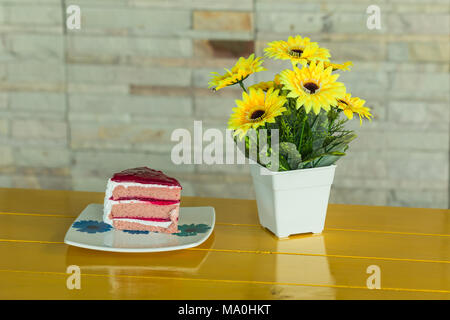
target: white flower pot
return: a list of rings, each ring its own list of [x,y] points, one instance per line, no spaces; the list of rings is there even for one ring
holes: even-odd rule
[[[324,227],[330,191],[334,176],[336,165],[331,166],[280,172],[273,172],[258,164],[251,164],[251,170],[256,196],[259,220],[262,226],[268,229],[281,239],[290,235],[304,233],[321,233]]]

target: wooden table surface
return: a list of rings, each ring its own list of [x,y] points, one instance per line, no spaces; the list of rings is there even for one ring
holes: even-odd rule
[[[280,241],[258,224],[256,202],[244,200],[186,197],[182,198],[182,206],[213,206],[216,210],[216,226],[210,238],[199,247],[178,251],[158,253],[118,253],[95,251],[69,246],[63,243],[65,233],[78,214],[90,203],[102,203],[103,193],[15,189],[0,189],[0,299],[450,299],[450,210],[341,205],[329,205],[325,231],[320,235],[299,235]],[[69,276],[66,272],[69,265],[78,265],[81,269],[81,289],[69,290],[65,284]],[[372,265],[380,267],[381,289],[368,289],[366,284],[369,276],[366,269]]]

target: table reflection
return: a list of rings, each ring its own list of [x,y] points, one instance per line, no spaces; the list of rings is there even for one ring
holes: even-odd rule
[[[160,284],[153,283],[152,279],[179,277],[191,278],[195,276],[198,271],[208,258],[210,251],[206,250],[190,251],[192,250],[182,250],[162,252],[140,253],[131,253],[99,251],[91,250],[71,246],[67,248],[66,257],[66,266],[73,265],[79,266],[81,270],[81,275],[85,274],[104,275],[108,277],[110,288],[110,293],[116,298],[123,298],[128,296],[136,290],[136,282],[145,280],[146,285],[144,290],[150,292],[154,289],[156,290]],[[202,244],[202,248],[208,249],[212,247],[214,243],[214,231],[209,238]],[[184,283],[175,281],[170,286],[182,286]]]

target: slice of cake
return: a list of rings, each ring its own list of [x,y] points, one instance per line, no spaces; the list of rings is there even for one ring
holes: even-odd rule
[[[176,179],[166,176],[163,172],[151,169],[147,167],[140,167],[138,168],[129,169],[114,174],[112,178],[108,180],[105,196],[103,220],[117,229],[122,230],[144,230],[156,232],[171,233],[178,233],[178,220],[180,197],[182,187]]]

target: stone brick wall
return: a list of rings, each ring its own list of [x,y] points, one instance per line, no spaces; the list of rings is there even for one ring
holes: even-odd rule
[[[308,36],[331,50],[335,61],[354,61],[353,71],[340,76],[352,94],[365,98],[373,109],[375,119],[361,127],[356,119],[351,125],[359,134],[346,158],[339,161],[331,202],[379,205],[392,205],[447,208],[449,204],[449,30],[450,11],[448,0],[392,0],[376,1],[354,0],[222,0],[0,0],[0,187],[16,187],[102,191],[111,172],[128,167],[146,165],[164,170],[180,178],[186,195],[249,198],[254,197],[248,169],[245,165],[190,165],[178,166],[170,162],[171,134],[175,128],[192,129],[194,120],[203,120],[203,127],[225,128],[229,113],[240,93],[234,89],[213,93],[206,89],[209,73],[233,65],[237,57],[256,51],[261,56],[266,42],[298,34]],[[80,5],[82,18],[80,30],[65,30],[65,7],[71,4]],[[368,30],[366,7],[376,3],[381,9],[381,30]],[[272,73],[258,73],[255,80],[269,79]],[[283,65],[266,59],[269,68]]]

